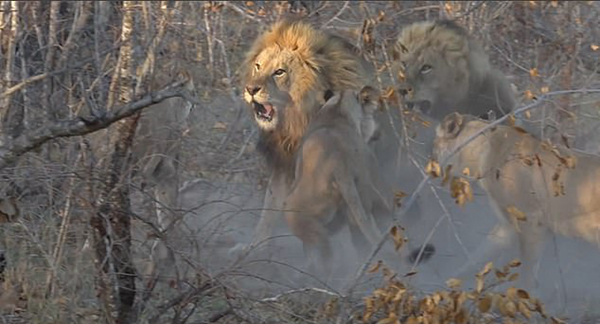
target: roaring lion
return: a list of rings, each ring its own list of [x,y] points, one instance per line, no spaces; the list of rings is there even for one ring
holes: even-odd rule
[[[600,247],[600,163],[600,158],[561,147],[552,146],[548,141],[542,142],[519,128],[510,126],[500,125],[484,131],[489,122],[467,115],[452,113],[445,118],[436,130],[433,153],[433,158],[438,161],[447,161],[453,173],[467,174],[479,184],[486,193],[500,220],[486,244],[479,249],[474,258],[460,271],[461,276],[472,272],[479,262],[487,261],[512,241],[513,236],[517,235],[523,262],[522,279],[524,284],[530,287],[534,284],[533,267],[539,257],[544,241],[544,235],[549,231],[563,236],[579,238]],[[450,156],[464,141],[475,135],[479,135],[454,155]]]
[[[438,121],[450,112],[468,113],[477,116],[485,116],[491,112],[499,117],[511,111],[516,104],[510,85],[502,73],[491,66],[487,55],[476,41],[470,37],[464,29],[452,21],[444,20],[433,22],[418,22],[403,28],[394,46],[393,53],[393,70],[400,83],[399,89],[409,105],[417,106],[426,114]]]
[[[383,194],[388,192],[380,178],[377,160],[367,144],[372,133],[363,133],[361,126],[365,112],[378,104],[373,101],[375,90],[368,86],[359,92],[347,90],[335,95],[328,100],[309,125],[295,158],[295,180],[292,185],[289,196],[284,201],[284,215],[293,234],[302,241],[311,267],[320,267],[326,276],[331,273],[332,252],[330,238],[336,232],[345,224],[349,225],[353,244],[360,257],[364,257],[368,251],[364,248],[376,245],[382,237],[378,224],[384,227],[392,222],[391,196]],[[379,218],[377,224],[374,214]]]
[[[265,158],[271,173],[263,204],[264,209],[259,220],[251,246],[261,243],[270,237],[275,224],[282,218],[281,208],[294,180],[295,164],[294,156],[310,122],[333,92],[349,89],[359,90],[372,79],[371,73],[355,48],[344,39],[313,28],[309,24],[299,21],[284,20],[273,25],[271,29],[258,37],[249,51],[244,64],[244,99],[250,105],[259,130],[258,150]],[[238,245],[235,249],[246,246]]]

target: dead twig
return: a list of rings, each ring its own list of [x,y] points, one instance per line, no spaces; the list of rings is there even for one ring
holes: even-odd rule
[[[98,130],[106,128],[115,122],[130,116],[143,109],[151,105],[161,102],[166,99],[174,97],[181,97],[191,101],[195,101],[187,92],[186,88],[188,80],[181,80],[173,83],[158,91],[144,95],[140,99],[116,108],[111,111],[107,111],[101,116],[94,116],[89,118],[81,117],[71,120],[53,122],[49,125],[29,133],[25,133],[17,138],[12,142],[0,147],[0,170],[13,163],[22,155],[36,148],[50,140],[62,137],[68,137],[79,136],[91,133]]]

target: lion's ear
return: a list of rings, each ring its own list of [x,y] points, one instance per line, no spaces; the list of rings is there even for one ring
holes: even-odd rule
[[[334,105],[338,104],[341,98],[341,92],[335,92],[331,90],[327,90],[325,94],[324,93],[325,104],[324,102],[323,108],[328,107],[334,106]]]
[[[456,112],[453,112],[445,117],[442,123],[442,127],[447,138],[455,138],[459,134],[463,124],[463,116]]]

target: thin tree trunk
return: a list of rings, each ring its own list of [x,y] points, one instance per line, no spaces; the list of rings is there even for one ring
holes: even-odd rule
[[[101,194],[101,203],[97,214],[92,217],[91,225],[96,229],[94,237],[97,263],[101,279],[99,289],[100,298],[103,303],[111,303],[104,306],[107,321],[122,324],[133,322],[133,310],[136,294],[136,288],[135,281],[136,275],[131,258],[131,209],[129,195],[128,174],[125,172],[129,163],[128,157],[140,114],[131,117],[117,122],[115,135],[111,137],[110,144],[113,151],[103,178],[107,180]],[[123,14],[121,36],[121,46],[116,70],[113,76],[111,86],[112,91],[118,91],[118,102],[127,104],[132,98],[132,73],[133,69],[131,59],[132,50],[131,37],[133,29],[133,13],[135,1],[125,1],[122,8]],[[109,95],[109,107],[115,104],[114,92]],[[113,278],[114,293],[110,295],[109,281]],[[116,315],[112,317],[112,311],[116,311]]]
[[[7,39],[4,70],[2,78],[4,79],[7,89],[14,84],[16,80],[15,65],[16,47],[19,34],[19,10],[17,1],[10,1],[10,19],[6,23],[10,25],[7,34],[3,35]],[[11,125],[8,117],[12,106],[12,95],[8,95],[0,100],[0,122],[3,126],[3,132],[0,144],[5,145],[8,136],[12,135]]]

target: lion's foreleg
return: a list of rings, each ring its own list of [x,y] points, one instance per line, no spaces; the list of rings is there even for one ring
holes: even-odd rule
[[[531,220],[527,220],[527,224],[520,226],[518,233],[520,253],[522,257],[521,278],[521,283],[524,288],[535,288],[535,273],[534,269],[539,260],[544,246],[547,229],[541,226],[536,223],[536,217],[544,217],[540,215],[530,215]]]
[[[350,221],[358,226],[371,245],[377,245],[382,237],[381,233],[377,227],[374,218],[371,213],[366,211],[364,207],[354,179],[349,175],[345,174],[341,171],[337,171],[334,178],[340,192],[349,209],[349,213]]]
[[[284,176],[272,175],[271,177],[266,191],[260,218],[255,230],[255,234],[251,244],[254,246],[265,242],[268,238],[272,236],[273,231],[278,222],[283,217],[282,210],[284,201],[289,191]]]

